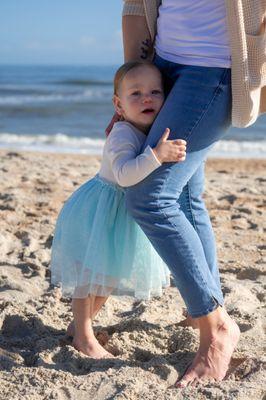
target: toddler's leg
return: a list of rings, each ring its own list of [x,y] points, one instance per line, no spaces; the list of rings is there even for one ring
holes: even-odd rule
[[[72,307],[74,318],[75,334],[74,332],[73,344],[75,348],[83,353],[88,356],[95,358],[111,358],[114,356],[107,351],[100,345],[95,336],[93,331],[92,322],[94,311],[95,296],[90,295],[89,297],[83,299],[79,299],[75,298],[72,302]],[[105,297],[105,302],[107,299]]]
[[[93,306],[92,321],[98,313],[102,307],[106,302],[109,296],[107,297],[99,296],[95,296],[95,300]],[[74,321],[75,320],[72,320],[67,329],[67,332],[66,332],[68,336],[74,337],[75,332]],[[98,340],[99,340],[99,339],[98,335],[96,335]],[[100,339],[100,342],[102,345],[101,341]]]

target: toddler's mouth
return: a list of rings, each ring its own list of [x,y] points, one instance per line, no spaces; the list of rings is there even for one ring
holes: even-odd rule
[[[141,112],[145,114],[150,114],[155,112],[155,110],[151,108],[148,108],[144,110]]]

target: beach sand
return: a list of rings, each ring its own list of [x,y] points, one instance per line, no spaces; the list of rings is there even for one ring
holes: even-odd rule
[[[183,301],[174,286],[165,289],[163,297],[146,302],[136,302],[130,297],[111,297],[95,320],[96,331],[105,329],[109,335],[108,348],[119,354],[115,360],[94,360],[84,356],[74,349],[65,337],[65,330],[71,318],[71,301],[61,297],[59,289],[49,286],[49,266],[51,246],[56,217],[63,203],[74,190],[97,172],[100,164],[100,158],[81,155],[71,155],[5,151],[1,149],[0,154],[0,273],[0,399],[24,400],[55,399],[99,400],[116,399],[143,399],[147,400],[178,399],[264,399],[263,390],[266,386],[263,326],[265,319],[265,237],[265,217],[263,213],[266,201],[266,160],[211,160],[207,162],[206,187],[206,201],[217,238],[217,247],[226,306],[230,314],[239,324],[242,335],[232,363],[232,371],[224,382],[180,390],[171,387],[193,357],[198,343],[198,332],[178,325],[182,318]]]

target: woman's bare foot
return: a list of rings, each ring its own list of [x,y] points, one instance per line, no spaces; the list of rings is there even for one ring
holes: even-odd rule
[[[72,343],[76,350],[77,350],[88,356],[96,359],[109,358],[116,358],[111,353],[104,349],[93,335],[92,337],[80,339],[75,337],[74,338]]]
[[[182,314],[185,318],[185,319],[179,322],[178,325],[178,326],[185,327],[192,327],[194,329],[199,329],[198,319],[193,319],[188,313],[187,309],[185,308],[183,308],[183,310]]]
[[[193,319],[189,314],[186,318],[178,323],[178,326],[185,327],[192,327],[194,329],[199,329],[198,321],[195,319]]]
[[[208,337],[208,333],[205,338],[204,335],[201,335],[201,340],[199,349],[191,365],[187,370],[182,378],[176,382],[176,387],[181,388],[199,383],[204,383],[215,380],[216,381],[220,381],[224,379],[230,363],[231,357],[239,339],[240,333],[239,327],[237,325],[227,314],[225,320],[217,329],[215,333]]]

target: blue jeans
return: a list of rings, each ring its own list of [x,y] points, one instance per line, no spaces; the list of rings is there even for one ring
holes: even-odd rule
[[[187,154],[185,162],[175,163],[165,163],[142,181],[126,190],[126,201],[127,209],[146,234],[156,250],[171,270],[176,285],[184,300],[190,315],[195,318],[206,315],[217,308],[218,304],[222,305],[223,301],[216,256],[215,240],[210,220],[202,196],[204,189],[204,164],[207,155],[214,143],[222,137],[231,124],[231,70],[227,68],[191,66],[172,63],[155,55],[154,62],[163,73],[169,92],[165,102],[150,131],[144,146],[154,147],[167,126],[171,129],[170,139],[181,138],[187,141]]]

